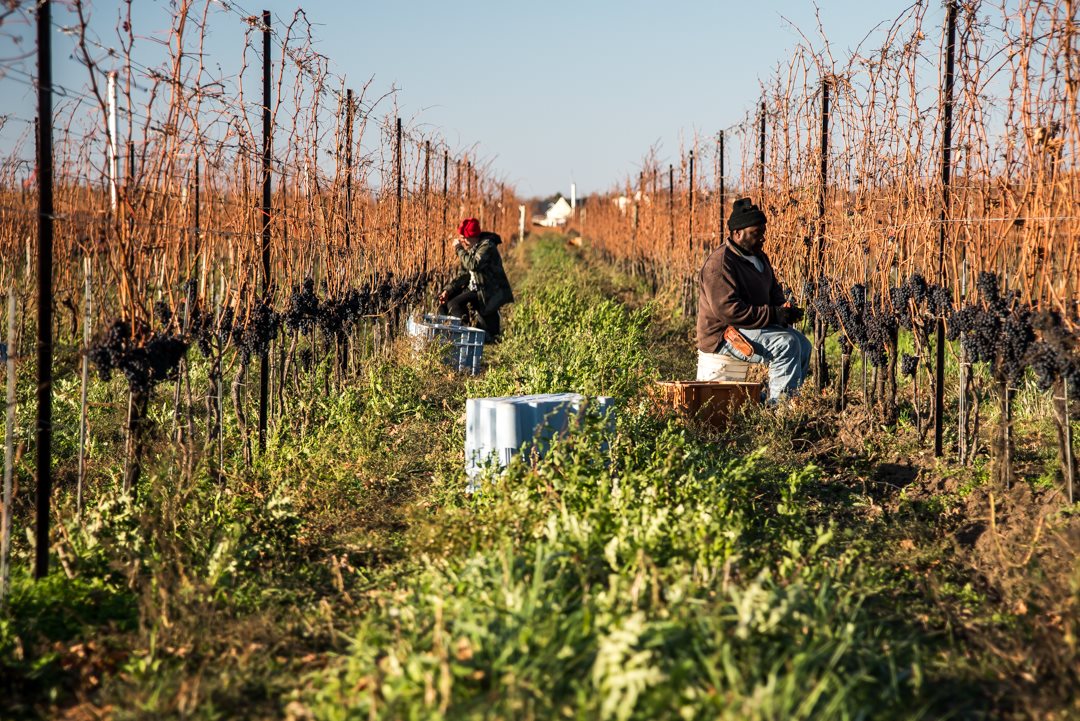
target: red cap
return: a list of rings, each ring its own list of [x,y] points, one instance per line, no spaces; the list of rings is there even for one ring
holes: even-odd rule
[[[475,218],[467,218],[462,220],[458,227],[458,234],[468,239],[479,236],[481,232],[480,222]]]

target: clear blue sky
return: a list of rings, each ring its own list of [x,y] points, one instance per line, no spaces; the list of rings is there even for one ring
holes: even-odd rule
[[[244,0],[237,6],[252,13],[269,8],[278,24],[303,6],[319,40],[318,50],[331,58],[333,71],[359,84],[373,75],[377,93],[396,85],[401,116],[436,126],[451,143],[463,147],[477,143],[481,155],[494,159],[492,166],[527,196],[567,192],[572,178],[581,193],[603,190],[632,170],[650,145],[659,141],[662,157],[674,158],[681,139],[696,130],[708,135],[739,120],[759,98],[759,83],[801,40],[792,23],[817,42],[817,11],[838,60],[877,24],[897,16],[911,1],[822,0],[820,9],[805,0],[732,2],[696,0],[616,0],[536,3],[505,0],[365,0],[354,2],[322,0]],[[239,68],[242,21],[214,2],[207,53],[228,75]],[[33,49],[33,27],[8,23],[0,33],[0,65],[34,73],[33,59],[12,61],[24,49]],[[165,0],[133,0],[135,33],[148,37],[165,37],[170,22],[171,4]],[[37,102],[34,94],[14,71],[0,81],[4,113],[32,119]],[[57,32],[55,42],[57,83],[84,87],[87,73],[69,58],[74,40]],[[87,0],[93,30],[105,44],[114,43],[119,0]],[[160,60],[151,42],[143,40],[141,61],[150,65]],[[927,21],[939,26],[943,10],[933,1]],[[2,131],[0,150],[9,150],[14,125]],[[248,80],[250,92],[258,87],[257,67]],[[71,15],[57,6],[57,21],[69,22]],[[22,35],[22,50],[14,40]]]

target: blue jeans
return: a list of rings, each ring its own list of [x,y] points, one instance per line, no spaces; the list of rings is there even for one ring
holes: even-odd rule
[[[755,353],[748,358],[737,351],[726,341],[722,342],[717,352],[724,353],[745,361],[767,365],[769,374],[769,388],[768,403],[775,403],[785,396],[794,395],[805,380],[809,371],[812,352],[812,344],[803,334],[794,328],[776,325],[772,325],[759,329],[740,329],[741,333],[749,342]]]

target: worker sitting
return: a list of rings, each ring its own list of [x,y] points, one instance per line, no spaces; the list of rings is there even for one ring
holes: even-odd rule
[[[475,218],[467,218],[460,223],[458,229],[459,237],[452,242],[461,263],[463,271],[438,297],[439,305],[438,314],[458,317],[467,323],[475,322],[476,326],[486,331],[486,341],[497,341],[501,332],[499,309],[504,305],[515,301],[497,246],[503,241],[497,233],[481,231],[480,222]]]
[[[716,368],[723,367],[725,358],[744,362],[767,364],[769,376],[768,403],[777,403],[781,398],[795,394],[808,375],[812,347],[810,341],[791,325],[802,319],[803,311],[786,302],[769,260],[763,250],[766,231],[766,215],[747,197],[735,201],[727,222],[730,236],[722,246],[709,255],[701,269],[697,323],[698,380],[718,380]]]

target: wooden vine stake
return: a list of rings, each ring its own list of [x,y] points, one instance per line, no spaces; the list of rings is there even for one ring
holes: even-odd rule
[[[264,299],[268,299],[272,292],[271,269],[271,187],[273,132],[271,110],[271,16],[269,10],[264,10],[262,15],[263,25],[263,106],[262,112],[263,128],[262,168],[261,249],[262,290]],[[269,384],[269,350],[260,356],[260,376],[258,426],[258,447],[260,454],[266,449],[267,415]]]
[[[90,256],[85,256],[84,261],[85,287],[84,292],[84,327],[83,337],[84,345],[81,362],[80,414],[78,460],[78,472],[76,496],[77,517],[81,520],[82,516],[83,500],[86,472],[86,449],[88,433],[87,420],[87,399],[89,376],[89,354],[91,339],[92,296],[92,264]]]
[[[955,73],[955,51],[957,3],[953,0],[948,3],[947,16],[947,37],[943,108],[943,127],[941,173],[942,192],[938,252],[938,281],[946,288],[946,225],[950,216],[950,194],[953,106],[953,93]],[[936,457],[943,456],[944,404],[945,326],[944,317],[938,317],[936,327],[935,350],[934,451]]]
[[[13,287],[9,287],[8,302],[7,346],[6,350],[7,392],[5,442],[5,463],[3,481],[3,505],[0,511],[0,606],[6,596],[10,574],[9,561],[12,517],[15,413],[16,408],[15,345],[15,292]]]
[[[1070,408],[1069,381],[1067,376],[1063,382],[1064,428],[1066,475],[1065,479],[1066,483],[1067,499],[1071,505],[1074,501],[1074,487],[1075,465],[1073,454],[1073,444]]]
[[[816,233],[817,233],[815,261],[815,266],[819,274],[824,271],[824,255],[826,220],[825,214],[827,193],[830,107],[829,102],[829,79],[824,77],[821,87],[820,161],[819,166]],[[814,331],[813,362],[816,387],[819,394],[825,390],[829,383],[829,368],[826,353],[825,341],[828,330],[824,318],[819,314],[815,317]],[[765,107],[763,102],[762,109],[762,132],[761,159],[762,169],[765,164],[765,147],[764,143],[765,121]],[[762,204],[764,204],[764,171],[762,171]],[[842,378],[840,392],[844,392]],[[816,292],[822,292],[819,287]]]
[[[53,199],[52,75],[51,54],[51,2],[44,0],[37,8],[38,72],[38,272],[37,413],[36,436],[36,509],[34,574],[36,579],[41,580],[48,574],[50,513],[52,482],[51,453],[52,449],[53,273],[54,212]]]

